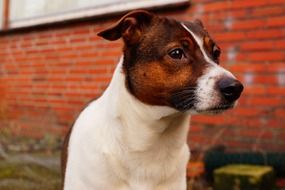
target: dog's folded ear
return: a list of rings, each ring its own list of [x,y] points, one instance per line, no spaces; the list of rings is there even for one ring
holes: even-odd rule
[[[122,37],[127,44],[133,44],[139,40],[141,36],[143,28],[147,26],[151,21],[154,15],[149,12],[142,10],[137,10],[129,13],[124,16],[113,26],[109,28],[98,33],[98,36],[100,36],[108,40],[114,41]]]
[[[200,19],[196,19],[195,18],[194,23],[200,25],[203,29],[204,27],[204,26],[201,20]]]

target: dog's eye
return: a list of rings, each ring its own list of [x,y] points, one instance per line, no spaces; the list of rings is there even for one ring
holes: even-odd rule
[[[184,52],[181,48],[177,48],[169,52],[169,56],[174,59],[182,59],[183,57],[184,56],[185,56]]]
[[[218,48],[215,44],[213,47],[213,58],[216,60],[218,60],[221,53],[220,48],[219,50],[219,46]]]

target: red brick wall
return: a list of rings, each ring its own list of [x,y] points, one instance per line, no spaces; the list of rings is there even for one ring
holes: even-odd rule
[[[245,90],[237,108],[221,115],[211,116],[202,115],[193,117],[189,138],[192,147],[203,150],[215,144],[225,144],[234,149],[285,151],[285,19],[285,5],[284,0],[255,0],[219,1],[193,0],[189,9],[168,11],[159,13],[185,20],[199,18],[203,21],[209,32],[216,40],[223,50],[221,63],[238,76],[245,86]],[[9,127],[17,134],[39,137],[47,133],[64,134],[86,103],[99,96],[107,86],[121,51],[122,42],[108,42],[96,36],[97,32],[113,23],[117,18],[111,19],[100,19],[93,22],[81,22],[38,29],[32,29],[0,35],[0,82],[1,128]]]

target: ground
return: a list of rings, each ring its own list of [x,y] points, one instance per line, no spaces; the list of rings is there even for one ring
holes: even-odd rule
[[[62,142],[62,138],[48,134],[43,137],[35,139],[34,138],[22,137],[16,136],[2,129],[0,132],[0,190],[5,190],[60,190],[61,183],[60,168],[60,151]]]
[[[3,190],[40,190],[59,190],[61,181],[60,177],[59,164],[59,157],[58,153],[48,154],[42,153],[28,154],[23,153],[19,154],[9,155],[9,158],[0,160],[0,189]]]
[[[62,142],[62,137],[56,137],[52,135],[47,135],[42,138],[36,139],[21,137],[16,137],[10,134],[0,130],[0,190],[5,190],[60,190],[61,185],[60,166],[60,154]],[[188,190],[213,190],[201,176],[197,178],[188,179]],[[278,190],[285,190],[283,187]]]

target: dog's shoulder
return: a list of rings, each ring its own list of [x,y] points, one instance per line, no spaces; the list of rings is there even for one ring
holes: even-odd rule
[[[90,111],[90,107],[94,107],[94,103],[98,100],[94,99],[92,101],[88,102],[86,106],[81,110],[79,115],[75,121],[71,126],[68,131],[63,141],[61,155],[61,167],[62,185],[62,189],[63,189],[65,178],[67,164],[69,153],[69,148],[71,137],[71,135],[74,130],[76,123],[82,115],[87,115],[89,114],[84,112],[88,112],[89,109]]]
[[[62,150],[61,153],[61,173],[63,181],[62,182],[62,187],[63,187],[65,176],[66,167],[67,163],[68,153],[68,148],[70,136],[72,132],[72,128],[74,127],[71,127],[68,132],[64,139],[63,144]]]

